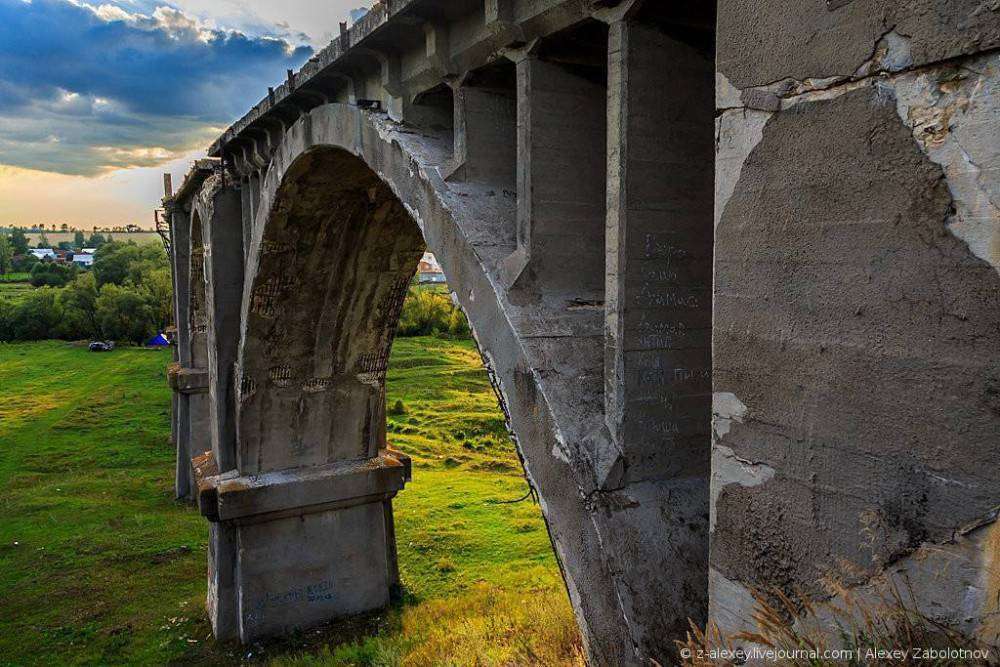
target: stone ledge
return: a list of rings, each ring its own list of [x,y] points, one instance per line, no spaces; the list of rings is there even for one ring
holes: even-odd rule
[[[207,369],[191,368],[183,368],[176,364],[168,368],[168,379],[169,385],[174,392],[182,394],[197,394],[208,393],[209,389],[209,373]]]
[[[198,504],[202,513],[209,521],[248,524],[320,512],[390,499],[400,491],[411,478],[411,461],[406,455],[392,450],[383,450],[378,457],[371,459],[344,461],[317,467],[287,470],[240,477],[235,470],[220,474],[212,453],[208,452],[192,460],[198,493]]]

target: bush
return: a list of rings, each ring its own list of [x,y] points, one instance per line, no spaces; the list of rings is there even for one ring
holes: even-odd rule
[[[96,320],[105,337],[141,344],[155,333],[156,325],[154,310],[149,302],[148,296],[140,289],[130,286],[123,287],[113,284],[106,284],[101,289],[95,303]]]
[[[36,287],[62,287],[74,279],[80,270],[76,265],[68,264],[59,264],[48,261],[43,261],[35,264],[31,269],[31,284]]]
[[[12,265],[14,272],[21,273],[30,273],[34,266],[40,263],[40,260],[32,254],[26,254],[17,256],[19,257],[13,261]]]
[[[398,336],[444,336],[458,338],[468,338],[471,332],[468,322],[464,314],[451,300],[447,295],[412,286],[403,307],[398,329]]]

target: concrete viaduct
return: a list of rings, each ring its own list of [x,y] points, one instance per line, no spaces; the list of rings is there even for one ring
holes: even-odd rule
[[[406,287],[425,248],[436,253],[468,317],[542,509],[592,665],[667,664],[689,623],[713,620],[728,632],[751,628],[752,590],[773,587],[822,600],[821,578],[846,568],[848,585],[867,595],[904,580],[928,615],[998,645],[1000,384],[1000,4],[990,0],[727,0],[712,2],[552,0],[383,0],[225,132],[166,202],[176,285],[179,363],[173,368],[178,497],[196,497],[210,528],[208,611],[218,638],[250,641],[386,605],[399,584],[391,502],[411,475],[409,460],[387,446],[385,427],[385,369]]]

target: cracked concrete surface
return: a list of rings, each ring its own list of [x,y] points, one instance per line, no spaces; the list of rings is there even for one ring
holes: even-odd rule
[[[915,139],[931,160],[942,167],[955,204],[955,210],[948,223],[949,230],[968,245],[973,254],[1000,271],[1000,141],[996,137],[997,119],[1000,115],[1000,53],[963,60],[952,66],[905,74],[892,80],[891,85],[901,120],[912,129]]]
[[[717,90],[716,278],[714,380],[717,402],[714,433],[710,615],[726,630],[748,629],[749,588],[764,585],[824,597],[819,581],[846,561],[863,582],[890,581],[906,571],[920,581],[914,590],[932,616],[997,644],[995,600],[986,592],[996,576],[994,529],[984,527],[956,539],[959,527],[991,511],[1000,500],[997,483],[976,463],[1000,455],[1000,364],[992,350],[1000,345],[1000,283],[997,279],[997,204],[1000,140],[996,51],[1000,29],[999,9],[980,2],[895,4],[855,1],[828,8],[809,2],[765,15],[747,31],[742,6],[722,12]],[[779,13],[786,26],[828,30],[806,49],[796,29],[779,45],[762,37],[779,26]],[[752,419],[741,406],[753,406]]]

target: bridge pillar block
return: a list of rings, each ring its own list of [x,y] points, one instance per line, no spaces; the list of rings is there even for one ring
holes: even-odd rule
[[[481,181],[501,186],[514,187],[516,176],[517,101],[514,93],[495,86],[486,85],[474,86],[467,75],[452,83],[454,102],[454,161],[448,179],[462,181]]]
[[[517,100],[518,130],[517,186],[518,196],[517,229],[517,249],[503,264],[503,277],[511,288],[566,296],[569,300],[602,301],[604,285],[604,233],[606,186],[606,87],[595,77],[584,76],[571,66],[545,60],[532,48],[511,57],[517,60]]]
[[[244,642],[292,632],[340,617],[365,612],[386,606],[398,591],[399,582],[391,501],[410,478],[411,468],[408,457],[385,449],[377,457],[254,475],[241,475],[235,470],[220,474],[212,452],[194,460],[200,511],[211,522],[212,544],[209,567],[209,610],[217,638],[238,638]]]
[[[233,468],[236,464],[236,403],[235,366],[238,354],[244,276],[243,229],[243,204],[240,191],[223,172],[219,171],[206,182],[196,202],[196,208],[201,224],[204,266],[205,318],[207,324],[206,341],[207,355],[211,448],[223,469]]]
[[[613,439],[624,452],[630,480],[708,475],[711,413],[711,360],[713,221],[713,99],[711,58],[637,20],[622,20],[610,25],[608,171],[607,185],[605,389],[606,420]]]

